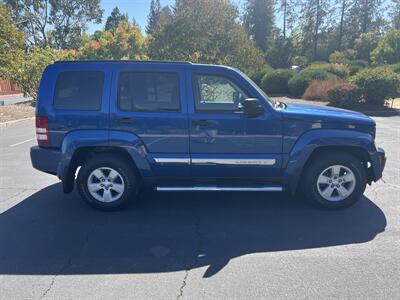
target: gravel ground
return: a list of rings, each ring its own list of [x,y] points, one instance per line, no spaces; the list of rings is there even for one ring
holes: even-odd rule
[[[16,120],[23,119],[31,117],[34,117],[35,113],[35,107],[32,106],[31,103],[24,103],[24,104],[2,106],[0,106],[0,123]]]

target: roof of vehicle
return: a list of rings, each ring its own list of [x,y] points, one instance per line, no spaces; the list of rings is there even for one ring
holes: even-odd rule
[[[54,62],[57,63],[147,63],[153,63],[157,64],[161,63],[166,64],[192,64],[191,62],[185,61],[172,61],[152,60],[75,60],[71,61],[67,60],[62,60]]]
[[[229,69],[234,69],[230,67],[222,65],[207,64],[191,63],[193,62],[184,61],[150,60],[80,60],[70,61],[60,60],[62,61],[57,61],[53,64],[70,64],[93,63],[107,64],[111,63],[113,64],[117,63],[122,64],[127,64],[132,63],[140,65],[152,65],[173,66],[192,66],[215,67]]]

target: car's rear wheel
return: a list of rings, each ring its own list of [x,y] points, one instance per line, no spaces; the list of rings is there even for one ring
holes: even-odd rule
[[[319,156],[313,159],[305,173],[304,179],[301,184],[304,197],[309,200],[314,204],[320,207],[333,209],[344,208],[352,205],[358,201],[362,196],[366,187],[366,179],[365,168],[357,158],[352,155],[345,153],[330,153],[329,155]]]
[[[77,184],[80,195],[87,203],[93,207],[104,210],[113,210],[120,209],[136,199],[139,186],[139,182],[130,164],[123,159],[120,159],[111,154],[99,154],[87,160],[80,169],[77,180]]]

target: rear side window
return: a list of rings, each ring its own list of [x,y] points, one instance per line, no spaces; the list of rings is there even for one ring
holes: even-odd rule
[[[132,72],[121,72],[119,77],[118,92],[118,101],[119,109],[123,111],[180,111],[179,78],[178,73],[135,72]]]
[[[101,102],[104,82],[104,73],[99,71],[69,71],[60,73],[57,79],[54,98],[54,106],[56,109],[77,110],[99,110],[101,106]]]

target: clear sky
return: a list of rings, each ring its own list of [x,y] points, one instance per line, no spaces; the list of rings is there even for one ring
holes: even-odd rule
[[[127,13],[130,19],[131,19],[133,16],[140,26],[143,32],[144,32],[147,22],[147,17],[149,12],[150,4],[151,0],[101,0],[101,6],[104,11],[102,24],[89,24],[89,32],[94,32],[95,30],[102,29],[107,18],[110,14],[112,10],[117,5],[121,12]],[[172,5],[176,2],[173,0],[160,0],[162,6],[168,5]],[[231,1],[241,6],[244,0],[235,0]]]

